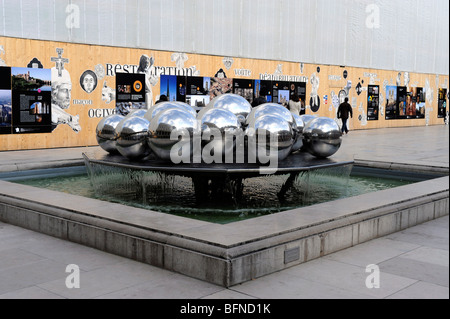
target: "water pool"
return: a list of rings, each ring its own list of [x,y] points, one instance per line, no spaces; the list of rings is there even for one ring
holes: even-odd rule
[[[421,174],[408,174],[389,171],[351,166],[342,168],[321,170],[316,172],[300,175],[296,178],[294,184],[281,199],[277,194],[281,185],[286,182],[288,175],[264,176],[242,181],[245,187],[238,201],[225,191],[221,191],[200,202],[196,200],[191,179],[180,176],[167,176],[163,174],[149,172],[142,174],[120,170],[115,170],[95,181],[95,187],[85,167],[78,167],[24,172],[20,174],[3,174],[0,178],[6,180],[39,188],[48,189],[75,195],[109,201],[140,208],[223,224],[334,200],[392,188],[428,179],[434,177]]]

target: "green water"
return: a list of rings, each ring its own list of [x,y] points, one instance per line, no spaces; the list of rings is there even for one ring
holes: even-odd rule
[[[298,176],[295,180],[293,187],[288,190],[281,201],[277,195],[281,187],[287,179],[289,175],[265,176],[244,180],[242,196],[238,199],[226,191],[214,194],[198,203],[196,199],[191,179],[184,177],[166,176],[162,174],[152,173],[140,174],[132,172],[114,171],[96,176],[93,180],[86,173],[70,176],[63,176],[48,178],[39,178],[17,181],[19,183],[76,195],[119,203],[131,206],[217,223],[223,224],[255,217],[334,200],[392,188],[408,184],[414,182],[398,178],[389,178],[389,176],[356,176],[348,171],[351,167],[338,170],[327,170]]]

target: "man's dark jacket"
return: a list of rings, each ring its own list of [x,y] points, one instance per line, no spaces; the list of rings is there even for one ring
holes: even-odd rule
[[[347,102],[342,102],[344,103],[341,103],[338,109],[337,117],[340,118],[344,119],[348,119],[350,114],[351,117],[353,117],[353,114],[351,105]]]

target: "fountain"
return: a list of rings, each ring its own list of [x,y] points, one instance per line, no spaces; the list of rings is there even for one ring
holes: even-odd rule
[[[337,162],[328,158],[338,151],[342,141],[339,127],[335,121],[326,117],[300,116],[293,114],[279,104],[267,103],[254,108],[243,97],[233,94],[224,94],[211,102],[206,108],[197,114],[189,105],[181,102],[162,102],[145,111],[133,112],[124,117],[113,115],[100,121],[97,127],[97,141],[103,150],[93,154],[83,154],[88,171],[96,191],[101,195],[107,195],[126,182],[128,188],[134,186],[134,192],[141,195],[145,203],[150,192],[155,191],[155,185],[161,184],[167,186],[185,183],[186,178],[191,180],[197,204],[200,205],[209,200],[215,201],[226,199],[238,208],[245,187],[256,187],[263,188],[268,184],[276,184],[276,196],[281,203],[285,201],[287,193],[301,184],[303,198],[307,192],[308,187],[305,183],[310,173],[325,169],[336,168],[345,179],[349,177],[353,161]],[[249,181],[263,176],[268,177],[265,183],[259,182],[256,186]],[[118,179],[111,177],[118,174]],[[108,178],[98,178],[103,175]]]
[[[83,154],[92,185],[100,196],[89,198],[52,191],[0,181],[0,220],[64,239],[227,287],[258,278],[415,225],[448,214],[448,175],[411,185],[345,198],[333,199],[329,192],[330,186],[346,189],[345,178],[354,162],[335,161],[330,157],[338,151],[342,141],[333,119],[295,117],[290,122],[273,112],[257,117],[259,121],[249,118],[253,110],[244,101],[239,105],[237,96],[228,105],[226,96],[216,98],[197,114],[195,123],[191,121],[193,114],[186,110],[180,121],[173,120],[184,105],[157,106],[145,112],[134,112],[124,117],[111,117],[101,120],[96,130],[100,150]],[[228,203],[230,212],[239,212],[244,204],[256,204],[254,211],[267,212],[267,207],[274,210],[251,219],[239,218],[224,224],[209,220],[174,214],[171,204],[180,203],[180,208],[190,213],[192,204],[200,212],[219,201]],[[115,202],[98,200],[104,196],[119,197],[126,193],[150,204],[143,208],[139,205],[132,207]],[[300,207],[289,207],[290,200],[305,199],[318,192],[323,192],[328,201]],[[255,189],[260,191],[255,197],[249,197],[248,192]],[[180,197],[190,192],[195,194],[186,201]],[[392,174],[394,170],[388,170],[382,174]],[[156,207],[151,202],[164,204]],[[276,210],[284,204],[285,210]]]

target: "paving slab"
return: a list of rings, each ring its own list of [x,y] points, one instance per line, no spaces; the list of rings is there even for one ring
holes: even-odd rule
[[[9,292],[41,284],[53,280],[58,280],[64,283],[67,275],[65,271],[67,265],[63,263],[46,259],[42,260],[21,264],[1,270],[0,271],[0,295]]]
[[[386,299],[445,299],[449,300],[449,291],[448,287],[445,287],[422,281],[418,281],[412,285],[400,291],[395,293]]]
[[[20,299],[56,299],[65,299],[64,297],[57,295],[39,287],[35,286],[25,288],[16,290],[8,293],[2,294],[0,295],[0,299],[15,299],[13,300]]]
[[[392,240],[387,238],[378,238],[380,239],[370,241],[323,257],[323,258],[346,263],[357,266],[364,267],[371,264],[378,264],[395,257],[402,256],[411,251],[421,247],[420,245],[399,241]]]
[[[0,222],[0,299],[67,298],[116,298],[131,299],[144,298],[219,299],[276,298],[299,299],[371,299],[375,298],[408,299],[449,299],[448,263],[449,239],[449,217],[445,216],[326,256],[227,289],[178,274],[74,244],[62,242],[54,238]],[[378,160],[380,165],[426,166],[449,171],[449,127],[444,125],[426,127],[396,128],[352,131],[344,138],[342,146],[333,159],[352,158],[358,161],[374,162]],[[58,163],[63,166],[82,162],[81,154],[99,149],[95,147],[0,152],[0,172],[44,167]],[[79,261],[81,268],[81,283],[83,290],[68,289],[65,285],[67,263],[73,263],[72,257]],[[379,265],[381,272],[381,288],[368,289],[365,284],[368,274],[365,267],[369,263]],[[278,225],[282,230],[287,222],[280,220]],[[8,189],[12,193],[23,188],[17,185],[17,189]],[[86,211],[92,208],[84,202]],[[195,231],[193,226],[185,232]],[[44,193],[33,193],[38,197]],[[54,198],[52,202],[58,204],[58,200]]]
[[[425,261],[420,261],[407,258],[397,257],[381,263],[379,265],[383,277],[391,274],[419,281],[431,283],[449,288],[449,267],[443,266]]]
[[[371,289],[366,286],[366,280],[370,273],[366,272],[366,267],[361,267],[322,258],[307,263],[300,267],[294,267],[285,271],[285,274],[301,278],[305,280],[316,282],[349,291],[362,296],[368,295],[374,298],[385,298],[396,292],[406,288],[418,280],[384,271],[380,264],[381,275],[380,278],[380,289],[373,288]]]
[[[329,284],[325,281],[311,280],[304,277],[297,276],[288,271],[276,273],[263,278],[258,278],[250,282],[235,286],[229,289],[261,299],[372,299],[374,298],[362,290],[358,292],[350,290],[345,287],[339,287],[333,284]]]

